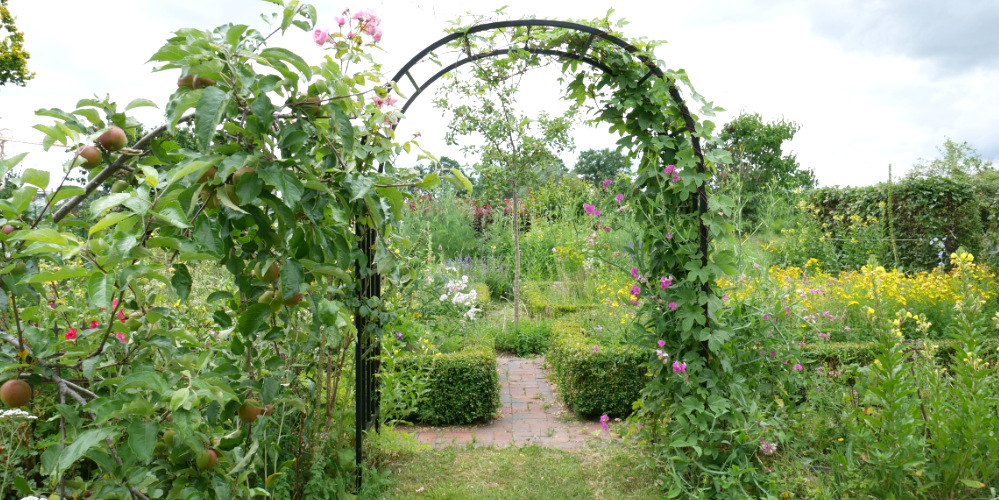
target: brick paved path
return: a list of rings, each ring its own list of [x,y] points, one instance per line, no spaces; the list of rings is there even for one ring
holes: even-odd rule
[[[572,449],[585,447],[590,442],[600,445],[610,439],[618,439],[610,435],[615,428],[612,421],[610,431],[603,431],[599,422],[581,422],[557,400],[543,367],[544,358],[524,358],[500,356],[496,359],[499,375],[501,404],[497,418],[490,422],[476,426],[426,427],[396,427],[397,431],[415,433],[416,440],[438,447],[470,444],[477,446],[535,445],[561,449]]]

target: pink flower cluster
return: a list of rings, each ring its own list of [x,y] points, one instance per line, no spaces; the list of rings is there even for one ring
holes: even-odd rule
[[[675,165],[669,165],[664,168],[664,173],[668,176],[672,176],[673,182],[678,182],[681,180],[680,176],[676,172],[677,170]]]
[[[760,444],[761,452],[765,455],[769,455],[773,454],[776,450],[777,444],[766,441],[765,438],[761,438]]]
[[[605,414],[600,417],[601,428],[602,427],[604,431],[609,429],[608,423],[610,419],[610,417],[606,414]]]
[[[661,277],[660,280],[660,288],[663,290],[672,285],[673,277],[674,276],[671,276],[667,277]]]
[[[382,35],[382,30],[379,28],[381,20],[374,12],[369,9],[362,9],[353,15],[352,19],[360,21],[360,27],[361,31],[371,36],[376,43],[381,41]]]
[[[380,109],[385,105],[394,106],[398,100],[389,94],[384,97],[374,96],[372,100],[375,106]]]
[[[602,187],[605,189],[609,187],[609,186],[613,184],[613,181],[609,179],[605,179],[602,183]]]
[[[674,361],[672,366],[674,373],[678,374],[682,374],[686,375],[687,371],[686,372],[687,364],[684,362]]]
[[[380,42],[383,35],[380,25],[381,19],[374,12],[369,9],[363,9],[353,15],[351,19],[359,21],[358,26],[360,31],[371,36],[375,43]],[[317,27],[312,32],[314,42],[320,46],[332,42],[329,35],[329,29],[325,28]],[[339,27],[343,27],[348,21],[346,17],[342,16],[334,16],[334,20]],[[347,35],[348,40],[358,35],[351,30]]]
[[[583,206],[584,210],[585,211],[587,215],[595,216],[599,216],[603,213],[601,211],[597,209],[594,205],[586,204],[584,202]]]

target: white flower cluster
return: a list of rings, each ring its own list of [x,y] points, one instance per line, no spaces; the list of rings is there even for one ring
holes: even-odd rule
[[[655,349],[657,350],[655,351],[657,356],[664,364],[668,364],[669,358],[669,354],[659,349]]]
[[[28,496],[20,499],[21,500],[46,500],[45,498],[33,496]]]
[[[18,409],[13,409],[11,410],[5,410],[0,413],[0,419],[5,419],[9,417],[18,417],[28,419],[37,419],[37,416],[32,415],[25,411]]]
[[[469,279],[467,275],[463,275],[460,280],[454,281],[449,279],[445,287],[447,289],[447,293],[452,293],[463,290],[468,286]]]

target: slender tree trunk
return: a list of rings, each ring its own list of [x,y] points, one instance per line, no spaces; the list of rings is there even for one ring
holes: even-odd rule
[[[519,232],[518,190],[517,176],[513,177],[513,223],[515,254],[514,299],[514,330],[517,330],[519,322],[520,296],[520,285],[521,263],[520,255]]]

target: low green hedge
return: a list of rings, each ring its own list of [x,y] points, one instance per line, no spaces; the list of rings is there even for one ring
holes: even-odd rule
[[[847,364],[857,363],[867,364],[873,361],[880,344],[876,342],[817,342],[807,344],[802,347],[803,354],[813,360],[826,363]],[[958,341],[951,339],[944,339],[934,340],[930,339],[927,343],[938,347],[933,356],[942,363],[948,364],[959,345]],[[987,338],[982,341],[984,358],[991,359],[999,346],[999,339],[993,338]],[[908,341],[912,349],[922,349],[924,344],[921,338]]]
[[[433,425],[461,425],[492,418],[499,403],[499,388],[495,354],[491,337],[481,335],[464,339],[462,347],[454,352],[431,355],[416,355],[404,358],[399,363],[415,365],[419,370],[429,370],[431,379],[428,393],[413,415],[417,422]]]
[[[494,340],[494,346],[497,351],[512,353],[517,356],[525,357],[544,353],[550,344],[551,320],[521,318],[516,328],[510,323],[488,327],[486,331]]]
[[[559,319],[552,324],[552,343],[546,359],[552,368],[553,378],[565,403],[579,416],[590,417],[606,414],[612,417],[625,417],[633,412],[633,403],[639,399],[641,390],[649,380],[647,369],[641,366],[649,360],[650,353],[633,346],[598,346],[594,352],[595,341],[584,334],[580,326],[573,320]]]
[[[520,296],[528,311],[532,317],[539,316],[553,318],[567,314],[591,309],[596,306],[591,303],[569,304],[557,304],[550,301],[542,291],[542,286],[550,286],[550,283],[542,283],[530,281],[524,283],[521,288]]]

